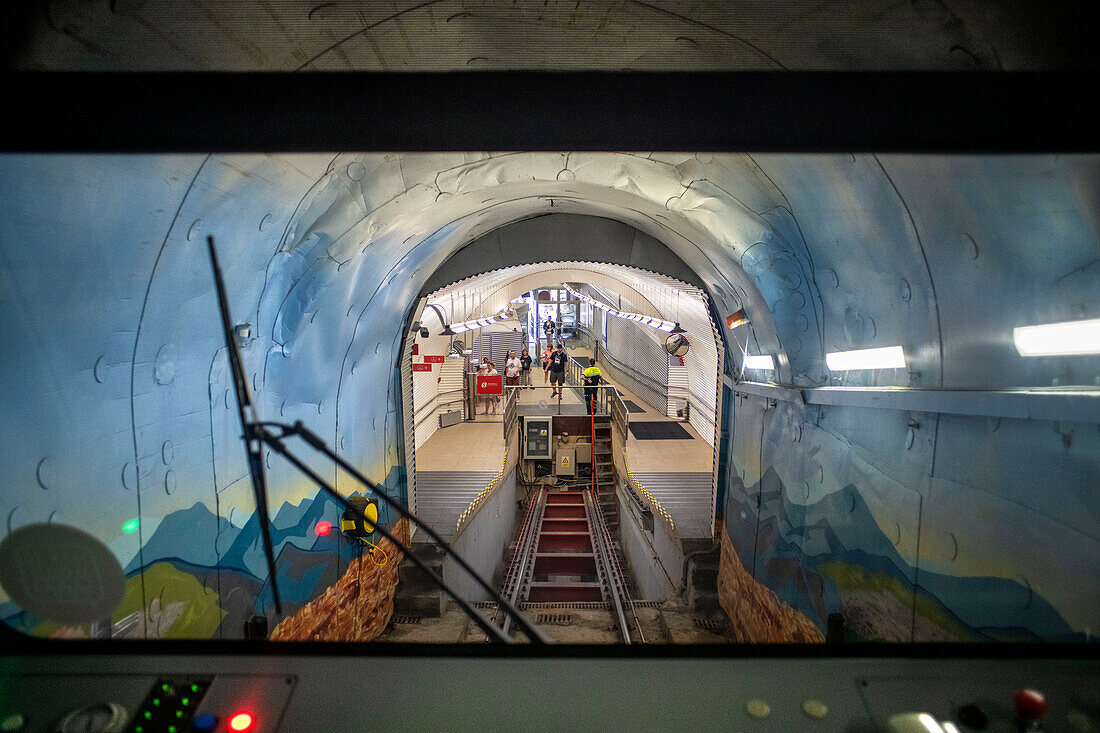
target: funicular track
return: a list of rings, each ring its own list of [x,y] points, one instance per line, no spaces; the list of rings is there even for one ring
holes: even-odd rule
[[[612,623],[622,643],[644,642],[615,547],[596,493],[589,488],[563,491],[541,487],[530,494],[522,523],[516,537],[515,548],[502,585],[502,595],[517,607],[528,610],[568,607],[574,604],[607,609]],[[504,619],[503,628],[507,633],[511,627],[510,619]]]

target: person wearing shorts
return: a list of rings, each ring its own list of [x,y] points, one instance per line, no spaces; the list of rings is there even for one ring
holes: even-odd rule
[[[547,384],[549,376],[549,370],[550,356],[554,353],[552,348],[548,344],[546,349],[541,354],[541,363],[544,368],[544,385]]]
[[[562,396],[562,390],[565,380],[565,374],[568,358],[564,350],[563,344],[559,342],[556,349],[551,355],[548,361],[547,368],[550,383],[553,388],[550,396]]]

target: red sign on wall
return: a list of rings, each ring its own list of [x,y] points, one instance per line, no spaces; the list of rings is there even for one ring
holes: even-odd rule
[[[412,346],[412,352],[411,352],[414,356],[419,354],[419,345],[415,343]]]
[[[445,357],[441,355],[425,355],[423,358],[425,363],[440,363],[440,364],[444,362]]]
[[[432,364],[426,364],[414,363],[412,366],[412,372],[432,372]]]
[[[501,395],[503,390],[502,379],[501,375],[489,376],[482,376],[478,375],[477,382],[476,391],[478,395]]]

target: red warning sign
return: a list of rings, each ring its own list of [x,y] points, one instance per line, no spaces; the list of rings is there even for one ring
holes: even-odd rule
[[[443,355],[425,355],[423,358],[425,363],[443,363],[445,358]]]
[[[502,376],[498,375],[492,376],[479,376],[477,378],[477,384],[476,391],[478,395],[501,395],[503,390],[502,380]]]
[[[414,363],[412,367],[413,372],[432,372],[432,365],[428,364]]]

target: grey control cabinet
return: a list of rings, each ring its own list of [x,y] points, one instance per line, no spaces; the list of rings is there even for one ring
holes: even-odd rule
[[[551,450],[552,444],[552,417],[523,416],[523,459],[548,460],[552,458]]]

